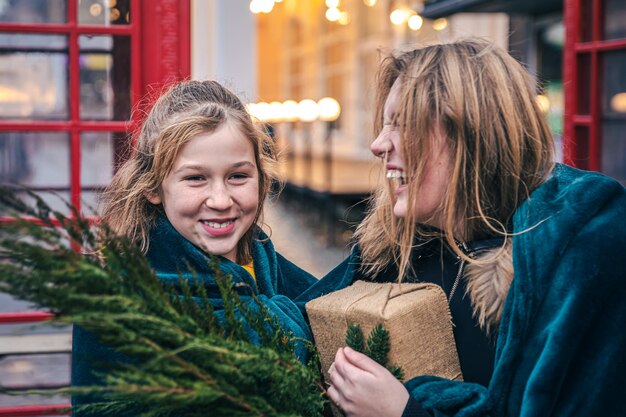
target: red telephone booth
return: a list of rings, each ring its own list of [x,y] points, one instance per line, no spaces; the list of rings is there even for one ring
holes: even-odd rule
[[[190,73],[190,0],[5,0],[0,3],[0,182],[19,183],[39,192],[53,207],[63,207],[59,196],[87,214],[97,205],[98,193],[107,185],[116,166],[125,156],[129,148],[129,134],[133,126],[134,109],[140,109],[147,93],[165,83],[188,77]],[[32,365],[39,353],[51,353],[39,348],[29,352],[24,340],[13,337],[10,330],[2,330],[23,323],[44,320],[48,317],[45,313],[25,311],[24,306],[0,293],[0,368],[14,359],[28,357]],[[52,415],[68,404],[45,405],[14,403],[0,395],[0,416],[21,416]],[[66,347],[68,341],[49,344]]]
[[[564,78],[565,112],[564,118],[565,162],[584,169],[600,171],[619,180],[626,185],[626,3],[622,0],[566,0],[564,6],[564,18],[567,34],[564,55]]]

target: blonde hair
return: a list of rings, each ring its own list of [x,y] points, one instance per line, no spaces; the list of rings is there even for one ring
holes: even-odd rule
[[[149,194],[159,192],[162,182],[170,171],[179,152],[185,144],[198,134],[215,131],[225,123],[230,123],[244,135],[253,146],[259,181],[259,203],[254,224],[262,221],[264,201],[269,193],[272,182],[277,179],[277,160],[275,143],[252,120],[240,99],[233,93],[215,81],[185,81],[175,85],[160,96],[148,114],[136,138],[132,156],[118,170],[103,195],[103,207],[101,218],[114,232],[126,235],[146,253],[149,245],[149,234],[159,213],[163,212],[161,205],[154,205],[146,199]],[[237,245],[237,263],[248,263],[251,258],[252,240],[256,230],[251,226]]]
[[[552,170],[554,149],[553,139],[546,122],[535,100],[536,91],[535,82],[522,65],[506,52],[483,40],[470,39],[444,44],[430,45],[397,55],[388,55],[383,60],[377,77],[377,98],[374,129],[376,137],[382,129],[384,104],[396,79],[400,84],[398,111],[395,122],[398,126],[407,178],[409,209],[405,218],[399,219],[393,215],[394,198],[391,184],[381,188],[371,200],[369,213],[356,232],[355,237],[362,250],[362,270],[374,277],[392,262],[398,266],[399,280],[410,271],[411,255],[416,237],[443,237],[457,254],[468,261],[473,261],[458,248],[455,237],[469,241],[496,235],[510,236],[512,216],[521,203],[544,181]],[[441,232],[434,232],[417,224],[414,210],[424,170],[436,137],[442,137],[452,156],[452,172],[437,212],[443,223]]]

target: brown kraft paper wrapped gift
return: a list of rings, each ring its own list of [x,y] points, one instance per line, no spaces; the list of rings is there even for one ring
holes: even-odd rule
[[[359,324],[366,339],[373,327],[380,323],[388,330],[390,339],[389,364],[402,366],[405,377],[405,381],[417,376],[432,375],[455,380],[462,380],[462,376],[452,328],[452,323],[447,299],[442,289],[438,285],[427,283],[377,283],[357,281],[353,285],[313,300],[307,303],[306,307],[325,378],[328,380],[328,370],[333,361],[338,348],[345,346],[345,336],[349,324]]]

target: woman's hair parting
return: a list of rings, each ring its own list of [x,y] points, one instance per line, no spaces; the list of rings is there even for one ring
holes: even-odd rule
[[[441,233],[460,257],[472,262],[457,246],[455,238],[467,241],[498,235],[510,237],[512,217],[516,209],[549,174],[553,166],[554,144],[547,123],[536,102],[537,84],[523,66],[505,51],[484,40],[468,39],[449,43],[431,45],[383,58],[377,77],[377,97],[374,131],[375,137],[382,129],[384,104],[396,79],[400,84],[400,97],[395,122],[398,126],[408,184],[408,200],[411,208],[420,203],[417,197],[434,138],[441,138],[452,154],[452,169],[443,200],[438,209],[438,217],[444,220]],[[410,271],[410,258],[416,236],[428,237],[433,235],[418,225],[413,210],[409,209],[406,217],[400,220],[393,215],[394,199],[390,183],[380,188],[372,199],[369,213],[354,235],[362,250],[364,272],[374,276],[393,261],[398,267],[399,279]]]
[[[242,102],[236,95],[215,81],[183,81],[171,87],[160,96],[147,115],[134,141],[134,147],[131,157],[119,168],[103,196],[102,219],[117,233],[126,235],[146,252],[149,244],[149,233],[159,213],[163,212],[161,205],[152,205],[146,197],[151,193],[158,193],[163,181],[171,169],[181,148],[197,135],[215,131],[225,123],[231,123],[249,140],[253,147],[259,176],[259,205],[254,224],[262,222],[263,206],[273,181],[277,179],[277,161],[275,144],[265,132],[254,123]],[[251,244],[256,231],[256,227],[251,227],[238,244],[237,262],[248,263],[251,258]]]

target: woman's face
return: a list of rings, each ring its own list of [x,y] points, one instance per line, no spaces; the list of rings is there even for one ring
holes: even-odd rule
[[[215,132],[198,134],[184,145],[176,157],[171,170],[161,185],[160,193],[148,196],[149,201],[154,204],[162,204],[167,217],[176,230],[192,243],[210,254],[221,255],[235,263],[238,243],[254,222],[259,205],[259,178],[253,146],[247,138],[231,123],[224,123]]]
[[[411,183],[410,173],[412,169],[406,166],[401,144],[401,137],[395,121],[400,105],[401,80],[399,77],[394,83],[384,105],[384,115],[383,128],[371,146],[372,153],[384,161],[386,155],[386,178],[396,181],[394,212],[396,217],[405,218],[410,209],[415,215],[417,222],[443,229],[443,219],[440,212],[440,206],[443,201],[446,189],[452,170],[452,158],[450,148],[442,135],[431,135],[430,154],[424,168],[420,184]],[[417,193],[413,205],[409,200],[408,194],[409,188],[417,188]]]

